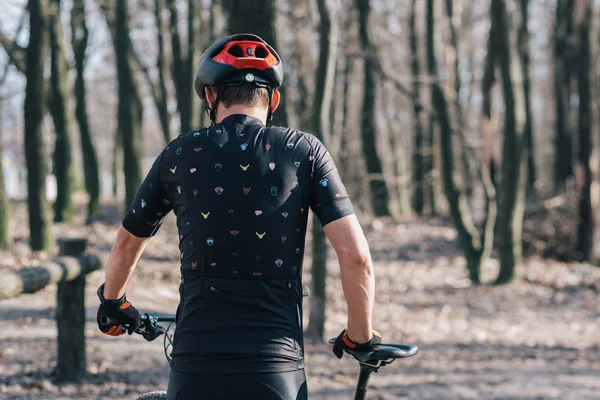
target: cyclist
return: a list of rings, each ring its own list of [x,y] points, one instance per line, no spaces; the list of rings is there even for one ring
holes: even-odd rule
[[[339,336],[333,352],[340,358],[344,349],[363,348],[380,342],[380,337],[372,331],[371,318],[374,291],[373,272],[369,248],[332,158],[323,144],[315,136],[289,128],[266,126],[279,104],[280,95],[277,89],[283,81],[283,65],[276,51],[257,35],[239,34],[224,38],[211,46],[201,56],[195,78],[195,91],[203,99],[212,123],[210,127],[179,136],[159,155],[140,188],[122,223],[108,263],[105,283],[97,290],[101,303],[98,313],[98,323],[101,331],[114,336],[121,335],[126,327],[130,335],[139,325],[139,313],[125,297],[125,287],[143,250],[160,226],[165,215],[173,210],[177,218],[182,277],[168,393],[168,399],[307,399],[307,391],[304,370],[304,349],[302,323],[302,265],[309,207],[316,214],[339,259],[343,288],[348,308],[347,328]],[[102,315],[110,317],[114,324],[106,327],[100,323]]]

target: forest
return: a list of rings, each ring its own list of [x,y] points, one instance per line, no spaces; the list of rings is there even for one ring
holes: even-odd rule
[[[56,255],[60,237],[86,237],[90,249],[105,259],[115,238],[119,223],[156,156],[174,138],[211,123],[193,89],[194,74],[200,54],[217,39],[233,33],[257,33],[278,51],[286,67],[280,105],[271,123],[313,133],[326,145],[335,160],[371,246],[377,276],[376,326],[390,339],[423,343],[421,355],[396,365],[374,392],[381,398],[594,398],[600,366],[599,315],[600,279],[600,103],[600,47],[600,0],[2,0],[0,19],[0,273],[39,264]],[[0,300],[0,319],[9,325],[0,337],[9,350],[0,350],[0,392],[11,398],[78,398],[84,390],[99,399],[114,393],[127,397],[166,383],[168,373],[158,347],[137,341],[135,345],[104,343],[94,329],[95,283],[102,282],[103,270],[89,274],[85,295],[88,377],[74,386],[61,386],[52,380],[53,353],[31,362],[36,346],[52,346],[54,288],[19,298],[32,301],[23,310],[16,299]],[[324,341],[345,323],[338,264],[316,217],[312,218],[303,279],[309,290],[305,329],[315,398],[347,398],[354,381],[337,378],[354,372],[349,361],[336,367]],[[138,294],[143,308],[172,313],[177,303],[177,234],[169,219],[140,263],[131,292]],[[146,368],[147,375],[138,370],[116,371],[110,364],[123,350]],[[25,323],[46,332],[27,346],[18,330]],[[453,385],[456,358],[468,378]],[[552,381],[552,373],[565,378],[562,385]],[[394,320],[397,316],[412,323],[408,326]],[[532,363],[521,363],[523,353]]]

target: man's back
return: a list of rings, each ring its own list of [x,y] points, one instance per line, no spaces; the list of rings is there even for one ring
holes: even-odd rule
[[[329,153],[314,136],[287,128],[265,127],[255,118],[239,114],[230,116],[215,126],[182,136],[173,141],[159,157],[138,193],[134,205],[122,223],[126,229],[141,236],[158,226],[162,217],[172,209],[176,213],[180,242],[182,281],[180,289],[181,301],[173,355],[173,368],[189,372],[263,372],[286,371],[303,368],[301,275],[308,212],[311,207],[324,225],[333,220],[352,213],[352,206]],[[231,363],[232,358],[239,359],[235,364]]]
[[[348,326],[336,339],[336,356],[341,357],[340,349],[367,348],[378,341],[371,329],[374,286],[372,265],[367,243],[330,154],[314,136],[285,128],[265,128],[279,105],[284,68],[279,55],[263,40],[254,34],[237,34],[218,40],[200,56],[193,84],[211,120],[211,127],[179,137],[162,152],[148,174],[120,228],[107,265],[106,282],[97,289],[100,305],[97,316],[99,328],[108,335],[122,335],[124,326],[130,334],[140,325],[140,314],[126,298],[125,287],[144,249],[168,212],[175,210],[179,231],[182,279],[168,395],[168,400],[182,400],[202,398],[285,400],[306,400],[307,388],[303,364],[301,282],[304,245],[309,208],[315,213],[337,254],[341,269],[342,286],[348,307]],[[108,317],[112,324],[102,324]]]

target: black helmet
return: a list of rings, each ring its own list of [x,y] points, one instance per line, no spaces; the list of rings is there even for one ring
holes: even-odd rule
[[[236,34],[224,38],[209,47],[201,56],[195,75],[194,86],[197,94],[204,100],[204,90],[205,86],[226,85],[240,85],[244,83],[251,83],[259,87],[265,87],[270,91],[281,86],[283,79],[283,66],[280,58],[274,49],[258,36],[253,34]]]

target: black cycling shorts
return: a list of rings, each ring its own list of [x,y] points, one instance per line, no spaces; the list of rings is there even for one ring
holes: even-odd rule
[[[306,378],[303,369],[295,371],[278,373],[217,374],[195,374],[181,372],[171,369],[167,395],[167,400],[294,400],[308,400]]]

